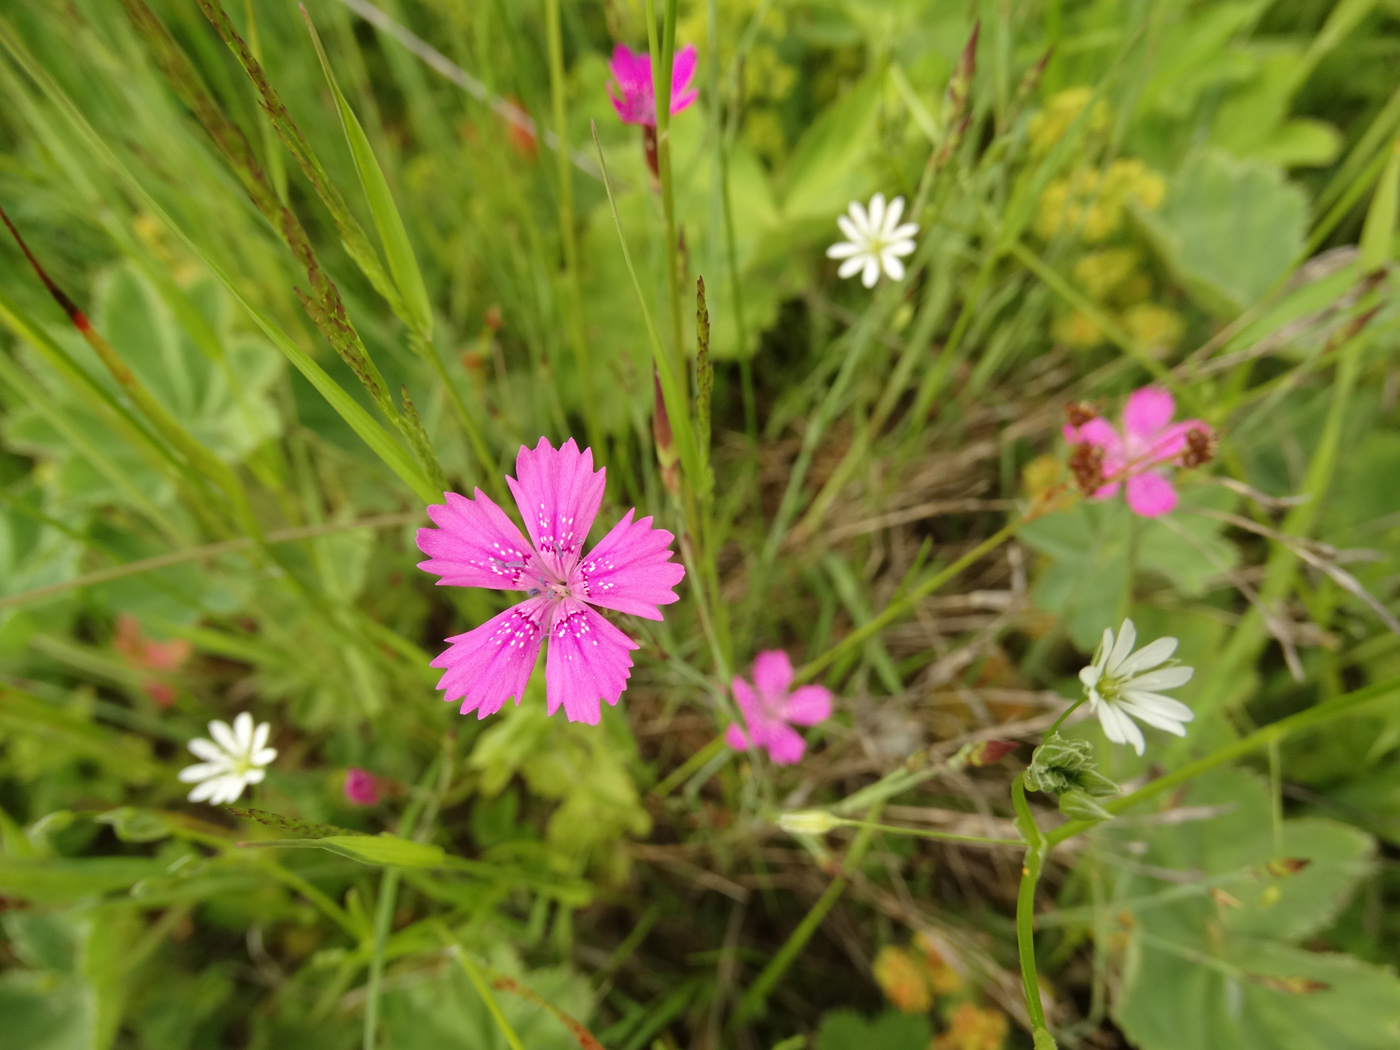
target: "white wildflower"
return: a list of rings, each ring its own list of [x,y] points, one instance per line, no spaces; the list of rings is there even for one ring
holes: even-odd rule
[[[1096,713],[1109,740],[1121,744],[1131,744],[1140,756],[1146,747],[1143,735],[1133,719],[1180,736],[1185,736],[1184,723],[1191,721],[1195,715],[1187,706],[1157,691],[1180,687],[1191,679],[1194,670],[1169,659],[1179,644],[1174,637],[1159,638],[1133,653],[1137,638],[1133,621],[1125,619],[1116,638],[1112,629],[1106,629],[1091,665],[1078,672],[1092,710]]]
[[[265,778],[265,767],[275,759],[277,751],[266,746],[271,727],[269,723],[255,724],[250,714],[243,712],[236,717],[232,727],[220,720],[211,721],[207,726],[213,739],[195,738],[188,743],[188,748],[202,762],[182,769],[178,775],[181,782],[197,784],[187,797],[193,802],[207,801],[213,804],[227,804],[237,800],[248,785],[260,782]]]
[[[829,246],[826,254],[830,258],[844,260],[838,270],[838,276],[844,279],[861,272],[863,285],[868,288],[874,287],[882,271],[893,280],[901,280],[906,272],[900,257],[914,253],[915,244],[912,239],[919,229],[915,222],[900,224],[905,199],[897,197],[887,205],[883,193],[876,193],[871,200],[868,209],[856,200],[851,202],[848,215],[838,216],[837,223],[847,240]]]

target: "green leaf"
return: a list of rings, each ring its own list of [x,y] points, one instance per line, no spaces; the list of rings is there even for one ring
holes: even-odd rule
[[[308,13],[303,7],[303,16],[327,81],[334,96],[345,135],[394,279],[409,315],[404,321],[426,340],[431,338],[433,319],[430,299],[404,224],[382,170],[362,127],[339,87],[322,44]]]
[[[1081,788],[1073,787],[1061,794],[1058,801],[1060,811],[1069,819],[1102,822],[1112,818],[1112,814],[1088,792]]]
[[[1110,907],[1132,912],[1130,944],[1114,1014],[1133,1045],[1145,1050],[1309,1050],[1382,1050],[1400,1041],[1400,983],[1393,974],[1342,955],[1303,950],[1292,943],[1318,934],[1331,922],[1372,867],[1373,850],[1369,837],[1339,822],[1316,818],[1285,821],[1276,844],[1268,792],[1259,778],[1237,771],[1221,771],[1193,784],[1181,806],[1216,808],[1216,817],[1155,828],[1143,864],[1202,874],[1229,894],[1218,904],[1199,882],[1164,890],[1159,880],[1143,875],[1125,876]],[[1265,865],[1279,856],[1311,861],[1302,871],[1283,877],[1272,876]]]
[[[781,210],[787,219],[820,219],[831,226],[835,237],[834,217],[844,211],[852,198],[864,193],[868,179],[859,167],[876,141],[874,129],[884,81],[883,72],[868,74],[838,102],[825,110],[812,122],[796,145],[784,173]]]
[[[932,1032],[927,1017],[905,1014],[889,1009],[869,1021],[854,1010],[835,1010],[824,1015],[816,1037],[816,1050],[926,1050],[932,1040]]]
[[[450,860],[442,847],[425,843],[419,843],[386,833],[377,836],[363,835],[341,835],[316,838],[268,840],[243,843],[247,846],[270,848],[320,848],[368,865],[410,868],[441,868]]]
[[[1289,184],[1276,166],[1257,159],[1238,160],[1218,149],[1206,148],[1193,155],[1174,176],[1159,212],[1136,209],[1133,213],[1160,257],[1176,278],[1204,308],[1228,320],[1256,302],[1290,268],[1303,250],[1308,211],[1302,191]]]
[[[125,842],[147,842],[156,841],[169,837],[173,832],[173,826],[161,815],[152,811],[129,806],[125,806],[100,815],[96,817],[97,822],[110,825],[119,839]]]
[[[155,859],[131,857],[58,858],[30,859],[0,855],[0,893],[35,902],[63,902],[101,896],[115,891],[128,889],[137,882],[162,872],[164,866]]]

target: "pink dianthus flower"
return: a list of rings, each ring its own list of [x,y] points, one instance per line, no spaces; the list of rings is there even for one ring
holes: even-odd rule
[[[1091,493],[1091,499],[1102,500],[1116,496],[1121,484],[1126,485],[1126,503],[1134,513],[1149,518],[1167,514],[1175,508],[1178,498],[1167,468],[1180,463],[1188,448],[1189,433],[1199,430],[1206,438],[1214,437],[1211,428],[1202,421],[1194,419],[1172,424],[1175,404],[1172,394],[1164,389],[1148,386],[1139,389],[1129,396],[1123,410],[1121,431],[1102,417],[1096,417],[1077,426],[1065,425],[1063,432],[1066,441],[1074,445],[1086,444],[1102,450],[1102,475],[1105,483]]]
[[[362,768],[353,767],[346,770],[343,787],[344,798],[353,805],[368,807],[377,805],[379,801],[379,790],[375,776]]]
[[[650,55],[646,53],[634,53],[625,45],[617,44],[608,67],[618,88],[615,94],[612,82],[608,86],[609,96],[619,117],[624,123],[656,127],[655,93]],[[689,88],[697,66],[697,52],[694,45],[687,45],[674,55],[671,89],[671,114],[676,114],[693,104],[698,97],[698,90]]]
[[[595,606],[655,620],[663,619],[658,607],[679,600],[673,589],[684,577],[684,567],[671,561],[672,533],[652,526],[651,516],[633,521],[634,508],[584,557],[581,549],[599,509],[605,488],[605,470],[594,471],[591,450],[579,451],[572,438],[556,450],[543,437],[534,450],[520,447],[515,478],[506,477],[530,539],[526,540],[505,513],[478,488],[472,499],[445,492],[445,504],[426,508],[438,528],[419,529],[416,543],[429,558],[418,566],[441,577],[438,584],[524,591],[528,597],[470,632],[445,639],[452,645],[431,664],[446,669],[438,685],[449,701],[461,700],[461,714],[476,710],[480,719],[499,710],[509,697],[519,704],[545,637],[550,638],[545,672],[548,714],[563,706],[570,721],[600,722],[600,698],[615,705],[629,678],[635,642],[596,611]]]
[[[732,681],[731,687],[747,727],[731,724],[725,734],[726,742],[737,751],[759,747],[766,749],[775,765],[790,765],[799,762],[806,749],[806,742],[791,725],[814,725],[831,717],[831,692],[820,685],[805,685],[791,690],[794,673],[789,656],[783,650],[770,650],[758,653],[753,666],[754,685],[737,675]]]

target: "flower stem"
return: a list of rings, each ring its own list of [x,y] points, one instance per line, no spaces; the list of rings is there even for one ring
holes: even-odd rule
[[[674,194],[669,133],[677,0],[666,0],[661,35],[658,40],[656,19],[655,0],[645,0],[645,15],[647,23],[649,51],[652,65],[657,141],[658,178],[661,189],[665,231],[665,256],[667,268],[667,284],[672,325],[671,356],[673,371],[681,381],[682,390],[688,404],[688,369],[682,341],[682,313],[680,295],[680,261],[675,221]]]
[[[1042,739],[1047,738],[1055,733],[1068,717],[1073,712],[1085,702],[1086,698],[1082,696],[1068,706],[1046,732]]]
[[[1028,844],[1017,898],[1016,925],[1019,956],[1028,1013],[1037,1050],[1043,1047],[1051,1048],[1056,1045],[1047,1028],[1037,978],[1033,930],[1035,891],[1047,849],[1047,842],[1035,821],[1025,795],[1024,774],[1018,774],[1012,783],[1012,797],[1017,816],[1017,824]]]
[[[873,823],[866,821],[853,819],[833,818],[836,826],[845,826],[870,829],[900,835],[937,840],[977,844],[1020,846],[1025,845],[1024,840],[1019,838],[1002,838],[967,835],[941,831],[934,829],[924,829]]]

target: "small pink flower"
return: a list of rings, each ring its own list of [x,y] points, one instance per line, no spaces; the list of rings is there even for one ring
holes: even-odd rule
[[[1097,447],[1103,451],[1102,473],[1107,482],[1092,493],[1092,499],[1101,500],[1116,496],[1121,483],[1126,483],[1126,501],[1133,512],[1144,517],[1157,517],[1171,512],[1177,504],[1177,495],[1166,467],[1179,464],[1188,447],[1188,433],[1198,430],[1208,437],[1212,435],[1211,427],[1196,419],[1171,424],[1176,405],[1171,393],[1158,387],[1147,386],[1135,391],[1127,400],[1122,416],[1122,432],[1100,416],[1078,426],[1066,425],[1062,431],[1067,442]]]
[[[776,765],[790,765],[799,762],[807,748],[804,740],[791,725],[816,725],[831,716],[831,693],[823,686],[809,685],[791,689],[794,673],[788,654],[781,650],[771,650],[758,653],[753,666],[754,686],[738,675],[732,680],[731,687],[747,726],[747,731],[736,723],[729,726],[726,732],[726,742],[737,751],[756,747],[765,748]]]
[[[617,44],[609,66],[618,91],[614,92],[612,83],[608,85],[609,96],[619,117],[625,123],[656,127],[655,95],[650,56],[646,53],[635,53],[623,44]],[[689,87],[697,66],[697,51],[693,45],[688,45],[674,55],[671,91],[671,113],[676,114],[693,104],[698,97],[698,91]]]
[[[352,767],[346,771],[343,787],[344,798],[353,805],[367,807],[378,805],[380,797],[376,778],[366,770]]]
[[[527,541],[503,511],[478,488],[473,499],[445,492],[445,504],[426,508],[438,528],[419,529],[416,543],[429,558],[418,566],[441,577],[438,584],[524,591],[527,598],[473,630],[447,639],[452,646],[431,663],[447,669],[438,685],[448,701],[462,700],[461,714],[476,710],[480,719],[500,709],[509,697],[519,704],[545,637],[550,639],[545,672],[548,714],[564,707],[568,720],[597,724],[601,716],[600,699],[615,705],[626,685],[637,644],[597,612],[595,606],[655,620],[663,619],[659,607],[679,600],[673,588],[684,578],[684,567],[671,561],[672,533],[652,526],[651,516],[633,521],[634,508],[583,558],[582,547],[600,506],[605,488],[605,470],[594,471],[591,450],[580,451],[571,438],[556,451],[543,437],[533,451],[522,445],[517,458],[517,478],[506,478],[531,539]]]

